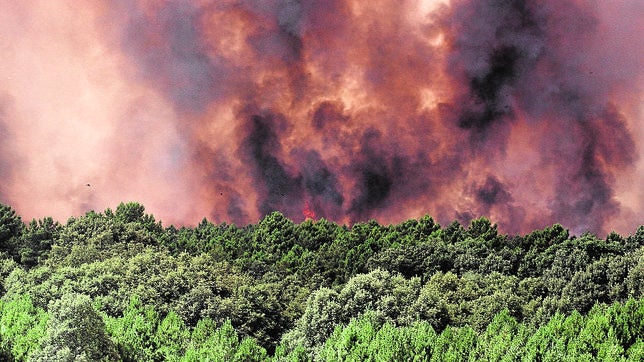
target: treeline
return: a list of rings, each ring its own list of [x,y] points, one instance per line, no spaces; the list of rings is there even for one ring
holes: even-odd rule
[[[125,203],[101,213],[91,212],[62,224],[50,218],[24,223],[11,207],[0,204],[0,352],[5,360],[186,360],[384,360],[390,359],[443,360],[532,360],[593,359],[600,360],[641,359],[644,336],[644,225],[629,237],[611,233],[603,239],[591,234],[572,236],[560,224],[519,237],[499,234],[495,225],[485,218],[475,219],[466,227],[456,222],[442,228],[429,216],[395,225],[380,225],[373,221],[345,227],[325,220],[308,220],[298,225],[276,212],[246,227],[203,221],[194,228],[165,227],[137,203]]]

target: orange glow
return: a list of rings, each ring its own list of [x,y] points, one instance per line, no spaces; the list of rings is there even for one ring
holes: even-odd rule
[[[310,208],[308,201],[306,201],[305,204],[303,212],[305,219],[309,219],[314,220],[316,219],[316,215],[314,211]]]

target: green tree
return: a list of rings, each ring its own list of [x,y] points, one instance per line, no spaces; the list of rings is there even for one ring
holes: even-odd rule
[[[0,301],[0,337],[2,350],[10,352],[13,358],[18,361],[26,360],[32,354],[40,350],[41,342],[46,335],[47,323],[49,316],[44,310],[33,305],[29,296],[25,294],[15,296],[8,300]]]
[[[146,222],[153,221],[150,216],[146,216],[145,211],[145,207],[139,203],[133,202],[129,202],[125,203],[120,203],[117,207],[115,211],[114,216],[119,220],[125,223],[136,222]]]
[[[20,256],[20,263],[28,267],[33,267],[47,258],[47,255],[52,245],[57,238],[62,226],[50,217],[38,220],[32,220],[22,234],[20,242],[20,246],[18,252]]]
[[[157,350],[158,346],[156,336],[156,332],[159,321],[159,316],[152,306],[144,306],[136,295],[130,297],[129,304],[121,317],[113,317],[105,316],[106,331],[118,349],[120,357],[125,361],[150,361],[158,358]]]
[[[339,292],[328,288],[323,288],[315,292],[309,297],[304,314],[296,323],[294,330],[286,334],[282,342],[285,347],[301,345],[310,350],[321,346],[337,325],[349,323],[352,318],[358,318],[368,311],[376,323],[390,322],[396,325],[408,325],[414,320],[412,305],[417,300],[420,289],[420,278],[406,279],[399,275],[393,275],[386,271],[377,270],[367,274],[361,274],[351,278]]]
[[[325,219],[315,221],[308,219],[303,222],[295,226],[295,232],[298,244],[308,250],[316,251],[323,245],[332,243],[335,239],[340,231],[340,227],[336,224]]]
[[[642,282],[644,279],[644,248],[640,248],[640,249],[633,253],[633,265],[628,272],[625,282],[626,291],[629,297],[638,298],[644,294],[644,283]]]
[[[326,341],[324,345],[315,356],[316,360],[331,361],[420,361],[428,360],[431,355],[432,346],[436,338],[436,334],[428,323],[416,322],[408,326],[395,326],[389,322],[381,324],[375,320],[373,314],[368,312],[356,319],[352,319],[347,326],[338,325],[333,333]]]
[[[482,217],[477,219],[472,220],[468,229],[467,230],[467,235],[472,238],[479,238],[488,242],[493,246],[496,242],[500,242],[505,238],[498,236],[498,230],[497,225],[492,223],[488,218]]]
[[[534,231],[519,240],[522,247],[526,251],[521,261],[517,272],[520,277],[535,277],[543,275],[545,271],[550,267],[554,259],[554,254],[561,244],[568,240],[570,236],[568,230],[563,228],[560,224],[556,224],[551,227],[540,230]]]
[[[638,340],[638,342],[634,344],[629,348],[627,352],[627,356],[629,361],[640,361],[644,360],[644,341],[640,340]]]
[[[374,316],[382,321],[391,321],[398,324],[408,324],[413,320],[411,305],[417,300],[421,287],[419,278],[406,279],[399,275],[382,270],[376,270],[366,274],[360,274],[350,279],[340,291],[338,299],[343,308],[344,316],[343,322],[347,322],[351,318],[357,317],[368,310],[374,313]]]
[[[584,317],[585,324],[582,327],[578,335],[571,339],[568,347],[569,353],[574,356],[585,356],[590,357],[595,356],[602,361],[619,361],[624,354],[624,350],[617,339],[610,322],[605,306],[601,305],[595,305],[588,315]]]
[[[492,321],[486,328],[484,332],[479,336],[477,345],[474,354],[474,360],[490,361],[513,360],[519,360],[524,354],[523,347],[530,333],[526,326],[518,323],[509,313],[507,309],[497,314]]]
[[[606,313],[615,336],[618,340],[621,346],[626,350],[630,349],[633,346],[644,339],[644,299],[634,300],[636,299],[629,299],[624,303],[615,303],[609,307]]]
[[[447,327],[436,339],[430,361],[449,361],[451,362],[464,361],[468,360],[473,352],[477,342],[477,336],[474,330],[469,327],[465,327],[457,328]]]
[[[242,362],[265,361],[267,357],[266,350],[258,346],[254,339],[250,338],[245,338],[241,340],[230,322],[226,321],[220,328],[216,328],[214,322],[209,319],[204,319],[192,330],[191,344],[181,361],[189,362],[212,361],[237,361]]]
[[[625,241],[625,246],[627,250],[633,250],[641,247],[644,246],[644,225],[640,225],[634,234],[627,237]]]
[[[190,333],[181,319],[177,315],[177,314],[171,311],[166,316],[157,327],[155,338],[156,343],[158,347],[158,353],[164,361],[178,361],[185,352]]]
[[[339,302],[337,292],[328,288],[322,288],[311,295],[307,301],[306,305],[306,309],[303,315],[297,322],[295,329],[283,336],[282,343],[289,353],[289,348],[301,345],[306,348],[311,348],[322,344],[334,329],[341,321],[343,313],[342,306]]]
[[[328,361],[365,361],[374,359],[371,355],[370,348],[371,343],[375,337],[378,326],[369,315],[363,315],[358,319],[354,319],[346,326],[338,325],[315,356],[315,360]]]
[[[10,206],[0,203],[0,252],[5,252],[9,255],[15,258],[18,258],[19,239],[24,231],[25,226],[20,217]]]
[[[48,322],[46,334],[42,342],[42,350],[34,354],[32,360],[38,361],[113,361],[118,359],[117,349],[106,333],[105,326],[101,318],[93,308],[89,297],[84,294],[64,294],[61,299],[51,302],[49,309],[51,317]]]
[[[453,256],[451,251],[441,240],[435,239],[424,243],[403,245],[395,248],[387,248],[369,258],[366,266],[368,270],[382,269],[394,273],[399,273],[407,278],[416,277],[420,277],[424,281],[440,270],[444,272],[452,269]]]

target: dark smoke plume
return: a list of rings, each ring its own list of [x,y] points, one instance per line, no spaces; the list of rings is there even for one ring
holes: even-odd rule
[[[291,176],[279,159],[281,151],[281,144],[276,132],[273,128],[277,122],[278,115],[271,115],[261,116],[255,115],[250,118],[249,126],[250,132],[242,144],[242,159],[246,159],[253,169],[253,179],[256,183],[255,187],[262,195],[257,206],[260,212],[265,215],[275,210],[293,211],[287,209],[293,205],[298,205],[302,199],[301,179],[299,175]],[[280,123],[285,123],[284,119]]]
[[[138,200],[166,222],[194,224],[206,216],[218,222],[249,223],[276,209],[299,222],[312,215],[348,223],[374,218],[384,223],[430,214],[444,224],[488,215],[504,232],[522,232],[555,223],[583,232],[629,231],[644,218],[644,193],[638,186],[644,181],[642,111],[644,52],[639,44],[644,6],[640,1],[598,2],[587,0],[378,0],[374,2],[347,0],[190,1],[65,1],[44,11],[41,5],[0,0],[0,46],[7,50],[0,57],[0,92],[13,100],[11,113],[0,102],[0,172],[5,182],[0,190],[1,201],[10,201],[26,216],[51,215],[63,218],[90,208],[101,209],[125,200]],[[92,184],[91,191],[74,185]],[[45,151],[42,139],[52,140]]]

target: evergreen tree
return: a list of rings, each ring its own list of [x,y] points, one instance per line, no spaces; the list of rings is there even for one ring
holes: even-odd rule
[[[62,298],[51,303],[48,311],[51,316],[48,322],[46,334],[42,341],[42,350],[34,354],[30,360],[43,362],[56,361],[114,361],[119,359],[117,349],[106,333],[105,326],[102,319],[92,307],[90,298],[85,295],[71,293],[65,294]]]

